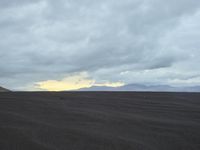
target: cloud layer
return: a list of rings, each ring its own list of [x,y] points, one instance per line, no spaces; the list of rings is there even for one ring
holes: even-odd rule
[[[0,8],[0,84],[12,89],[21,90],[27,90],[33,87],[36,83],[51,80],[61,80],[70,75],[78,74],[81,72],[87,72],[91,79],[99,83],[114,82],[154,84],[193,85],[200,84],[200,50],[200,1],[194,0],[121,0],[116,1],[112,0],[103,0],[99,1],[89,0],[59,0],[55,1],[51,0],[17,0],[14,2],[10,0],[0,0]]]

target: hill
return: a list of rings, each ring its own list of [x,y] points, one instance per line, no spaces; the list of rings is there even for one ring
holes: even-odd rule
[[[0,92],[8,92],[9,90],[0,86]]]

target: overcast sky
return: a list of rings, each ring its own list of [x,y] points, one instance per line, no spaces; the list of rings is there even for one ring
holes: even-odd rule
[[[15,90],[31,90],[38,89],[49,90],[46,86],[64,86],[76,84],[78,88],[93,85],[106,85],[115,86],[123,84],[135,83],[148,84],[166,84],[176,86],[183,86],[200,85],[200,0],[13,0],[0,0],[0,85]]]

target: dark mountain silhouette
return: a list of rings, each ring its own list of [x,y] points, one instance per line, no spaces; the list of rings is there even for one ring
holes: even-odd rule
[[[135,84],[129,84],[127,85],[126,85],[118,87],[114,87],[98,86],[93,86],[89,88],[82,88],[77,91],[163,91],[180,92],[200,92],[200,86],[180,87],[175,87],[167,85],[151,85]]]
[[[0,86],[0,92],[8,92],[9,90]]]

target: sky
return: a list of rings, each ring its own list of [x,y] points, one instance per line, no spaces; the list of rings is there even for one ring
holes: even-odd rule
[[[0,0],[0,85],[13,90],[49,90],[53,91],[70,90],[93,86],[110,86],[115,87],[134,83],[152,85],[191,86],[200,85],[200,0],[55,0]]]

